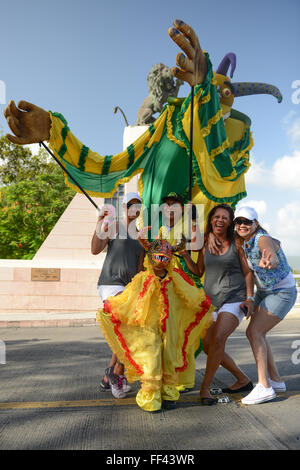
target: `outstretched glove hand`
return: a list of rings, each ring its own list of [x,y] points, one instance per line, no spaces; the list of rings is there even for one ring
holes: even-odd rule
[[[207,73],[207,63],[205,55],[202,50],[197,36],[193,29],[187,24],[180,20],[175,20],[173,23],[175,27],[169,28],[168,32],[173,41],[184,51],[187,57],[181,52],[176,55],[176,63],[180,68],[175,67],[171,68],[172,74],[176,77],[187,82],[192,86],[203,83]]]
[[[49,140],[50,136],[51,119],[49,113],[43,109],[25,101],[20,101],[17,108],[14,101],[10,101],[4,111],[4,115],[7,120],[9,126],[14,135],[7,134],[7,138],[12,142],[16,144],[23,145],[40,142],[45,140]]]

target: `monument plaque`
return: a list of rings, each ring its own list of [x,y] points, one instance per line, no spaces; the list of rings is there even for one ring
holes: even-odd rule
[[[31,281],[60,281],[60,269],[58,268],[31,268]]]

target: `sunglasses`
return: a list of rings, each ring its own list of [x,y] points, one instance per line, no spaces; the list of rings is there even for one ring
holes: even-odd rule
[[[136,206],[137,209],[140,209],[141,205],[140,203],[128,202],[126,206],[127,206],[127,210],[128,209],[132,206]]]
[[[234,223],[237,225],[242,225],[242,224],[247,226],[251,226],[253,224],[253,220],[238,218],[236,219],[235,219]]]

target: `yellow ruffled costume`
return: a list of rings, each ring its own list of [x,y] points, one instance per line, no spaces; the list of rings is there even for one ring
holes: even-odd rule
[[[155,275],[150,266],[147,271],[139,272],[127,286],[122,294],[108,299],[103,309],[98,311],[97,317],[102,331],[110,347],[124,365],[129,382],[140,381],[141,387],[136,398],[137,403],[144,411],[155,411],[161,408],[163,400],[176,401],[179,397],[179,391],[175,388],[178,384],[178,375],[188,367],[188,361],[190,350],[199,339],[204,337],[208,328],[212,322],[212,309],[210,301],[202,289],[197,288],[184,272],[178,269],[170,267],[166,276],[162,280]]]

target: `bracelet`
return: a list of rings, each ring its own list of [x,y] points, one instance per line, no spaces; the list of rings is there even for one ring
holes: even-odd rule
[[[252,296],[247,296],[247,301],[248,299],[251,300],[253,303],[254,301],[254,297]]]

